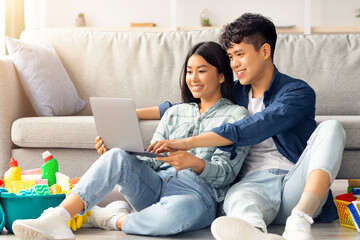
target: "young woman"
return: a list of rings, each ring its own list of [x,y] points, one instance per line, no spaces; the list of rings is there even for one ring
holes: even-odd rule
[[[120,149],[112,149],[107,151],[98,137],[96,147],[101,156],[89,169],[63,202],[58,207],[46,210],[38,219],[14,221],[13,228],[15,235],[21,239],[26,239],[30,236],[36,236],[48,239],[70,239],[75,238],[66,222],[78,213],[83,214],[97,204],[117,183],[120,187],[120,192],[124,195],[135,211],[131,213],[125,208],[109,207],[89,220],[92,224],[105,229],[118,229],[130,234],[151,235],[166,235],[208,227],[216,217],[217,203],[223,200],[226,192],[240,170],[249,147],[238,147],[230,160],[230,153],[222,151],[215,147],[193,149],[189,151],[178,151],[169,153],[167,157],[162,157],[157,159],[136,157]],[[153,137],[152,142],[159,140],[184,138],[205,133],[225,122],[235,122],[247,116],[247,109],[235,105],[231,102],[233,95],[233,76],[228,56],[218,43],[210,42],[198,43],[191,49],[187,56],[182,70],[181,85],[182,98],[184,103],[175,106],[168,110],[161,120]]]

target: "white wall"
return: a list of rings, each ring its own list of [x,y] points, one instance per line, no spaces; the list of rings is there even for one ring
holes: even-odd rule
[[[131,22],[154,22],[160,27],[170,27],[171,23],[170,6],[171,1],[177,1],[177,25],[180,27],[195,27],[200,26],[200,14],[203,9],[207,7],[209,14],[211,23],[215,26],[222,26],[227,23],[232,21],[245,12],[253,12],[260,13],[271,18],[276,25],[291,25],[304,26],[304,0],[190,0],[82,0],[26,0],[26,27],[69,27],[74,26],[75,18],[79,12],[83,12],[85,15],[87,26],[92,27],[128,27]],[[355,10],[360,7],[360,0],[311,0],[311,22],[312,26],[360,26],[360,19],[355,17]]]

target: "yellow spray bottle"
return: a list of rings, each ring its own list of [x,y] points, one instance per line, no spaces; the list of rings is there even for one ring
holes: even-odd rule
[[[12,184],[13,181],[17,181],[21,180],[21,170],[19,166],[18,168],[18,164],[17,161],[13,158],[11,158],[11,160],[9,163],[10,169],[7,170],[4,175],[5,188],[10,192],[14,193],[15,192]]]

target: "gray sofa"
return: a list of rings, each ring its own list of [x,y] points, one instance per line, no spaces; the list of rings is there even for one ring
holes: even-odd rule
[[[181,68],[187,51],[195,44],[201,41],[218,41],[221,29],[209,30],[166,32],[128,32],[109,30],[81,28],[77,29],[47,29],[27,30],[21,35],[23,40],[45,39],[53,45],[81,98],[89,103],[78,113],[72,116],[40,117],[36,116],[23,90],[10,56],[0,56],[0,143],[2,147],[0,151],[0,172],[1,176],[8,169],[10,157],[15,157],[22,169],[39,168],[43,162],[41,153],[46,150],[50,151],[59,162],[59,171],[72,177],[81,176],[98,157],[94,147],[94,140],[97,136],[89,102],[90,96],[127,97],[134,98],[137,108],[155,106],[166,100],[180,102],[180,94],[178,81]],[[318,122],[328,119],[337,119],[344,125],[347,135],[346,148],[338,178],[358,178],[360,165],[360,35],[355,34],[345,35],[286,35],[280,34],[278,39],[275,55],[275,64],[281,72],[307,81],[317,92],[316,118]],[[145,147],[149,144],[152,135],[157,125],[157,121],[140,121]]]

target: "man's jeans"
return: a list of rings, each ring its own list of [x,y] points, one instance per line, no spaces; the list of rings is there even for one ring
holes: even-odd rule
[[[297,162],[289,172],[281,169],[270,169],[256,172],[246,176],[230,188],[225,198],[223,209],[226,215],[240,218],[245,220],[266,232],[266,226],[271,223],[281,224],[285,224],[287,218],[300,199],[305,185],[306,178],[311,171],[319,169],[326,171],[329,174],[332,184],[339,170],[343,151],[345,144],[345,132],[341,124],[333,119],[320,124],[307,142],[307,146]],[[328,194],[321,199],[320,205],[313,216],[317,217],[321,212],[322,207],[327,200]]]
[[[112,149],[101,156],[89,169],[77,184],[71,192],[79,196],[85,205],[85,209],[79,214],[86,212],[103,199],[108,192],[112,191],[115,185],[119,184],[121,193],[125,196],[136,212],[129,214],[122,224],[122,229],[125,233],[144,235],[167,235],[204,228],[209,226],[216,216],[216,208],[217,204],[211,187],[190,170],[177,171],[171,167],[163,171],[156,172],[148,166],[145,162],[140,160],[135,156],[127,153],[120,149]]]

